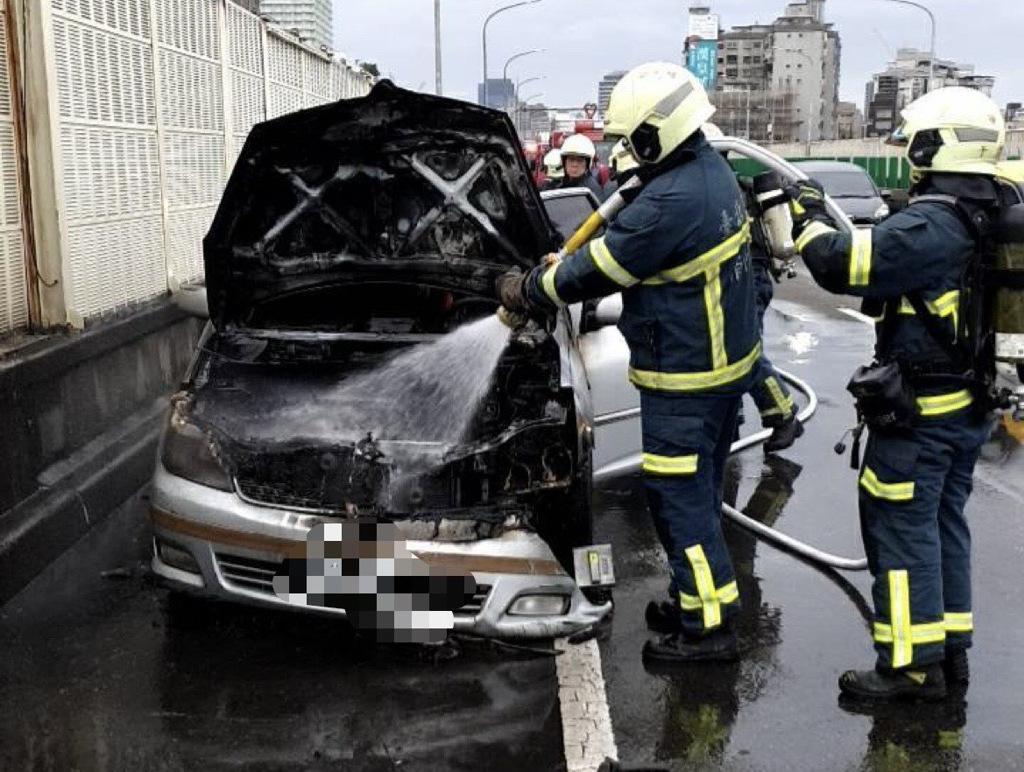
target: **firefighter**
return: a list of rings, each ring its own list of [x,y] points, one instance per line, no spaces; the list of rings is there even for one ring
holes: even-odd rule
[[[796,419],[796,407],[793,397],[766,354],[761,354],[750,393],[759,411],[762,426],[771,429],[771,434],[763,444],[763,450],[767,455],[790,447],[804,432],[803,425]],[[776,266],[766,233],[759,219],[753,218],[751,228],[751,249],[754,274],[754,295],[759,326],[762,333],[764,316],[774,296],[774,284],[784,272]],[[753,192],[740,182],[748,200],[748,209],[756,211]]]
[[[862,533],[873,581],[875,669],[845,672],[838,681],[841,692],[849,698],[883,701],[941,699],[949,688],[963,689],[968,681],[967,651],[973,632],[970,572],[970,532],[963,512],[972,487],[973,468],[989,432],[985,400],[963,368],[955,340],[975,337],[960,311],[961,277],[977,251],[972,221],[999,204],[993,174],[1006,137],[1000,108],[977,90],[955,87],[934,90],[907,106],[891,142],[906,147],[912,181],[910,206],[870,230],[839,233],[824,208],[820,185],[806,182],[792,189],[795,243],[814,278],[827,291],[864,297],[865,312],[877,318],[876,365],[859,370],[849,387],[856,394],[869,394],[861,385],[872,381],[870,393],[884,392],[883,400],[860,399],[859,409],[868,422],[869,438],[857,485]]]
[[[614,146],[610,154],[609,162],[610,174],[608,182],[603,186],[603,194],[606,199],[619,189],[621,185],[636,173],[638,163],[623,140],[619,140]]]
[[[636,66],[614,88],[606,115],[606,133],[625,138],[646,183],[632,202],[618,213],[604,234],[559,262],[548,262],[524,276],[513,272],[500,278],[497,288],[503,305],[511,311],[536,315],[572,303],[622,291],[623,311],[618,326],[630,347],[629,379],[641,392],[643,467],[649,507],[671,568],[670,596],[674,631],[646,642],[644,660],[660,663],[737,659],[738,649],[732,620],[739,607],[739,594],[721,525],[723,475],[742,395],[747,391],[761,348],[753,302],[748,220],[743,196],[728,164],[706,141],[700,127],[715,111],[698,79],[678,65],[657,62]]]
[[[582,134],[573,134],[565,139],[560,149],[563,173],[563,177],[552,184],[548,184],[544,189],[547,190],[560,188],[585,187],[592,191],[601,200],[603,196],[601,187],[590,172],[596,156],[596,150],[592,141]]]
[[[771,429],[771,436],[762,444],[765,454],[771,454],[790,447],[804,432],[803,426],[796,418],[795,402],[784,382],[780,377],[766,354],[762,353],[750,392],[759,412],[762,426]],[[758,209],[753,191],[748,181],[741,181],[749,211],[752,215],[751,230],[751,250],[754,273],[754,292],[759,328],[762,334],[764,316],[774,296],[774,284],[782,274],[775,261],[767,234],[760,220],[756,215]],[[724,134],[715,124],[708,122],[702,129],[709,140],[724,138]]]
[[[555,181],[561,180],[564,175],[561,157],[561,152],[558,148],[553,148],[546,153],[543,158],[543,168],[546,178],[545,182],[550,185],[553,185]]]

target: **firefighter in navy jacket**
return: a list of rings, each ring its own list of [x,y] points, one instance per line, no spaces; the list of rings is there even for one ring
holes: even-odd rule
[[[623,309],[619,327],[631,350],[628,378],[641,392],[643,463],[649,506],[671,567],[669,608],[672,630],[666,630],[659,603],[649,608],[648,625],[666,635],[647,642],[644,659],[669,662],[736,659],[738,646],[729,621],[738,609],[739,595],[720,525],[723,469],[734,433],[739,405],[761,351],[752,290],[748,219],[743,195],[727,162],[708,144],[700,128],[714,110],[699,82],[681,66],[652,62],[635,68],[620,81],[610,97],[605,132],[625,138],[646,184],[633,201],[620,212],[604,234],[558,263],[540,266],[526,276],[507,274],[498,284],[503,304],[513,311],[556,307],[622,291]]]
[[[997,190],[993,177],[1006,135],[1000,110],[987,96],[967,88],[940,88],[908,105],[892,141],[907,147],[913,182],[910,206],[872,229],[841,234],[825,212],[819,185],[804,183],[793,190],[796,245],[816,281],[828,291],[864,297],[865,310],[877,319],[876,359],[879,363],[898,362],[914,388],[916,412],[906,429],[872,429],[859,477],[858,490],[863,539],[873,579],[875,670],[845,672],[838,683],[843,694],[869,700],[937,699],[968,681],[967,656],[973,629],[970,577],[970,532],[963,512],[972,487],[972,473],[990,427],[957,357],[955,340],[965,332],[960,318],[961,278],[977,247],[969,212],[987,210],[996,204]]]

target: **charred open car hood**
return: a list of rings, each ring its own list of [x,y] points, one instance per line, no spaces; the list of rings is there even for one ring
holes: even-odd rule
[[[534,266],[540,256],[557,246],[558,236],[546,215],[512,125],[506,114],[459,101],[407,91],[383,80],[366,96],[310,109],[257,125],[251,132],[236,163],[203,248],[210,312],[216,327],[245,326],[260,303],[311,288],[352,282],[421,283],[493,296],[493,279],[511,267]]]

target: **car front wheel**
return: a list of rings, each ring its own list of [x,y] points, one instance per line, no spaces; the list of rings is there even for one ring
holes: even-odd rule
[[[593,487],[592,468],[592,452],[588,449],[580,464],[573,482],[567,489],[548,493],[537,501],[537,532],[548,543],[557,559],[570,576],[574,576],[573,549],[593,543],[593,513],[591,504]]]

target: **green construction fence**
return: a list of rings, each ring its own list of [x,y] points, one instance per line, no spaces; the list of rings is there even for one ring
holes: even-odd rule
[[[785,160],[793,162],[816,160],[826,160],[850,162],[864,168],[879,188],[895,191],[908,189],[910,185],[909,173],[910,169],[909,164],[905,158],[900,156],[882,157],[850,156],[833,156],[831,157],[790,157]],[[729,160],[737,173],[742,176],[752,176],[764,171],[764,167],[755,161],[743,157]],[[1006,160],[1019,160],[1020,155],[1009,155]]]
[[[909,165],[905,158],[895,157],[834,156],[836,157],[792,157],[785,159],[792,162],[815,160],[827,160],[849,162],[864,168],[880,189],[903,190],[909,188]],[[740,176],[753,176],[764,171],[764,167],[756,161],[744,158],[729,159],[733,167]]]

